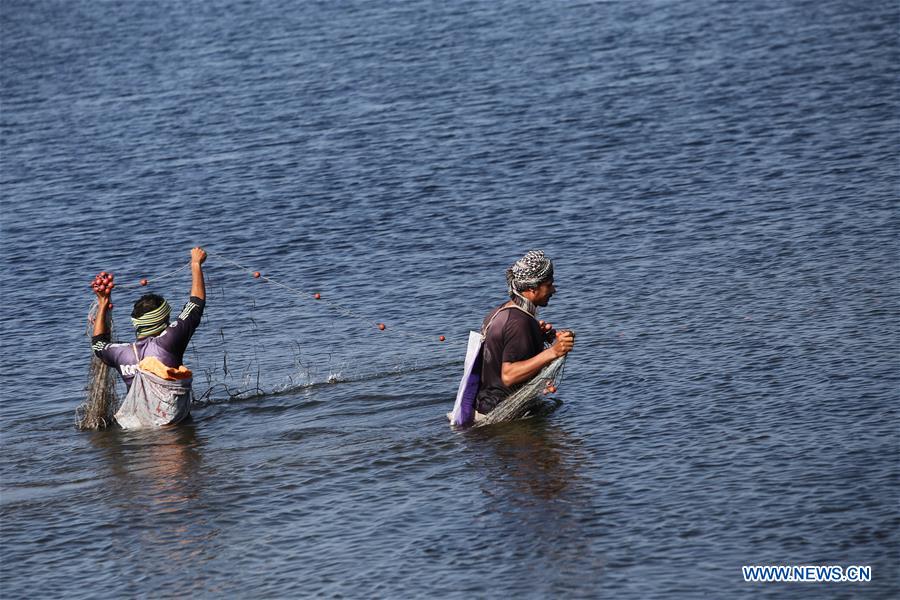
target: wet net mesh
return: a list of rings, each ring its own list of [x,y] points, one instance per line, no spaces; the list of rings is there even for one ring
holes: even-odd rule
[[[253,276],[236,278],[230,269],[218,268],[214,265],[204,271],[208,301],[217,306],[241,306],[238,316],[218,310],[205,312],[198,336],[193,337],[184,355],[185,363],[193,372],[197,393],[192,404],[196,407],[286,393],[321,385],[377,379],[390,375],[458,364],[455,360],[448,361],[444,337],[426,335],[393,325],[390,320],[406,313],[383,305],[388,324],[386,334],[384,326],[319,293],[311,295],[267,276],[263,276],[227,258],[209,254]],[[114,425],[114,415],[120,406],[123,387],[117,369],[109,367],[91,353],[84,399],[76,410],[76,428],[81,429],[101,429]],[[555,408],[560,402],[548,400],[545,393],[548,383],[556,383],[561,378],[565,358],[552,362],[493,411],[484,424],[508,421]],[[321,307],[307,312],[315,325],[332,343],[323,345],[320,339],[304,335],[305,330],[284,326],[284,322],[273,319],[269,306],[257,307],[255,296],[261,283],[270,284],[298,299],[311,300]],[[184,289],[168,290],[158,288],[162,282],[173,279],[186,265],[150,280],[158,294],[177,298]],[[92,335],[98,305],[94,302],[89,312],[87,335]],[[117,290],[135,291],[145,286],[145,280],[139,284],[119,284]],[[112,340],[116,340],[111,311],[107,313],[107,329]]]
[[[113,417],[118,405],[118,397],[116,391],[116,371],[101,361],[92,352],[89,369],[84,401],[76,410],[76,427],[83,430],[92,429],[103,429],[113,424]],[[92,306],[88,321],[87,336],[92,335],[94,321],[97,315],[97,307],[96,303]],[[112,315],[107,311],[107,331],[112,332]]]
[[[547,413],[559,406],[560,401],[546,398],[545,394],[550,386],[556,386],[562,378],[563,371],[567,356],[556,359],[541,370],[537,375],[514,392],[505,400],[501,402],[489,413],[475,423],[476,427],[515,420],[530,416],[534,416]]]

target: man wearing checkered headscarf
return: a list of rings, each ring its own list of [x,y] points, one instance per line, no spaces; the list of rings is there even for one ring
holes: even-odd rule
[[[546,306],[555,292],[553,262],[540,250],[531,250],[506,270],[506,280],[510,300],[491,312],[484,320],[482,332],[484,338],[482,354],[481,381],[475,404],[478,413],[485,414],[489,412],[518,388],[537,374],[547,364],[571,351],[574,344],[574,333],[566,331],[556,332],[550,324],[537,320],[537,308]]]
[[[554,270],[552,261],[540,250],[531,250],[507,269],[506,276],[509,293],[512,299],[522,298],[520,292],[535,288],[548,281],[552,283]]]

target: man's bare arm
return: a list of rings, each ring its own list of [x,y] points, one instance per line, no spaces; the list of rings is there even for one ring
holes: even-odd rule
[[[569,331],[559,331],[556,335],[556,341],[548,348],[531,358],[516,362],[503,362],[501,368],[501,379],[504,386],[508,387],[525,382],[532,378],[544,367],[555,359],[565,355],[572,350],[574,343],[574,334]]]
[[[191,250],[191,260],[192,282],[190,295],[205,301],[205,283],[202,270],[202,263],[207,259],[207,254],[201,247],[196,247]]]

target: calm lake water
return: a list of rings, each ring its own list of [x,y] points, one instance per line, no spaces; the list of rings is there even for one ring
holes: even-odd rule
[[[6,1],[0,8],[0,157],[2,189],[2,353],[0,418],[0,592],[4,598],[236,597],[455,598],[887,598],[900,596],[900,330],[899,7],[897,2],[836,0],[533,2]],[[188,297],[188,250],[196,243],[208,248],[209,307],[185,361],[196,373],[193,422],[164,432],[76,432],[73,419],[87,378],[89,281],[100,269],[116,272],[115,323],[120,338],[131,339],[128,314],[144,276],[178,308]],[[564,405],[549,418],[457,433],[446,422],[461,371],[467,333],[504,297],[504,269],[529,248],[543,248],[555,261],[559,293],[541,316],[579,334],[558,393]],[[744,583],[741,565],[871,565],[871,583]]]

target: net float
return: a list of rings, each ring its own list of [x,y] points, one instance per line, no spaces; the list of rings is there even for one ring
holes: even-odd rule
[[[149,285],[148,284],[148,280],[146,279],[141,279],[140,281],[140,285],[143,286]]]
[[[444,338],[446,337],[442,335],[440,336],[439,337],[439,341],[444,342],[446,338]]]
[[[261,275],[262,274],[258,271],[256,271],[253,273],[253,277],[255,278],[259,278]]]
[[[383,323],[379,323],[378,326],[379,330],[385,330],[386,328],[385,324]]]
[[[547,387],[548,392],[551,393],[555,393],[557,390],[556,386],[552,385],[551,385]]]
[[[321,297],[322,296],[318,293],[316,293],[313,295],[314,299],[319,300]]]

